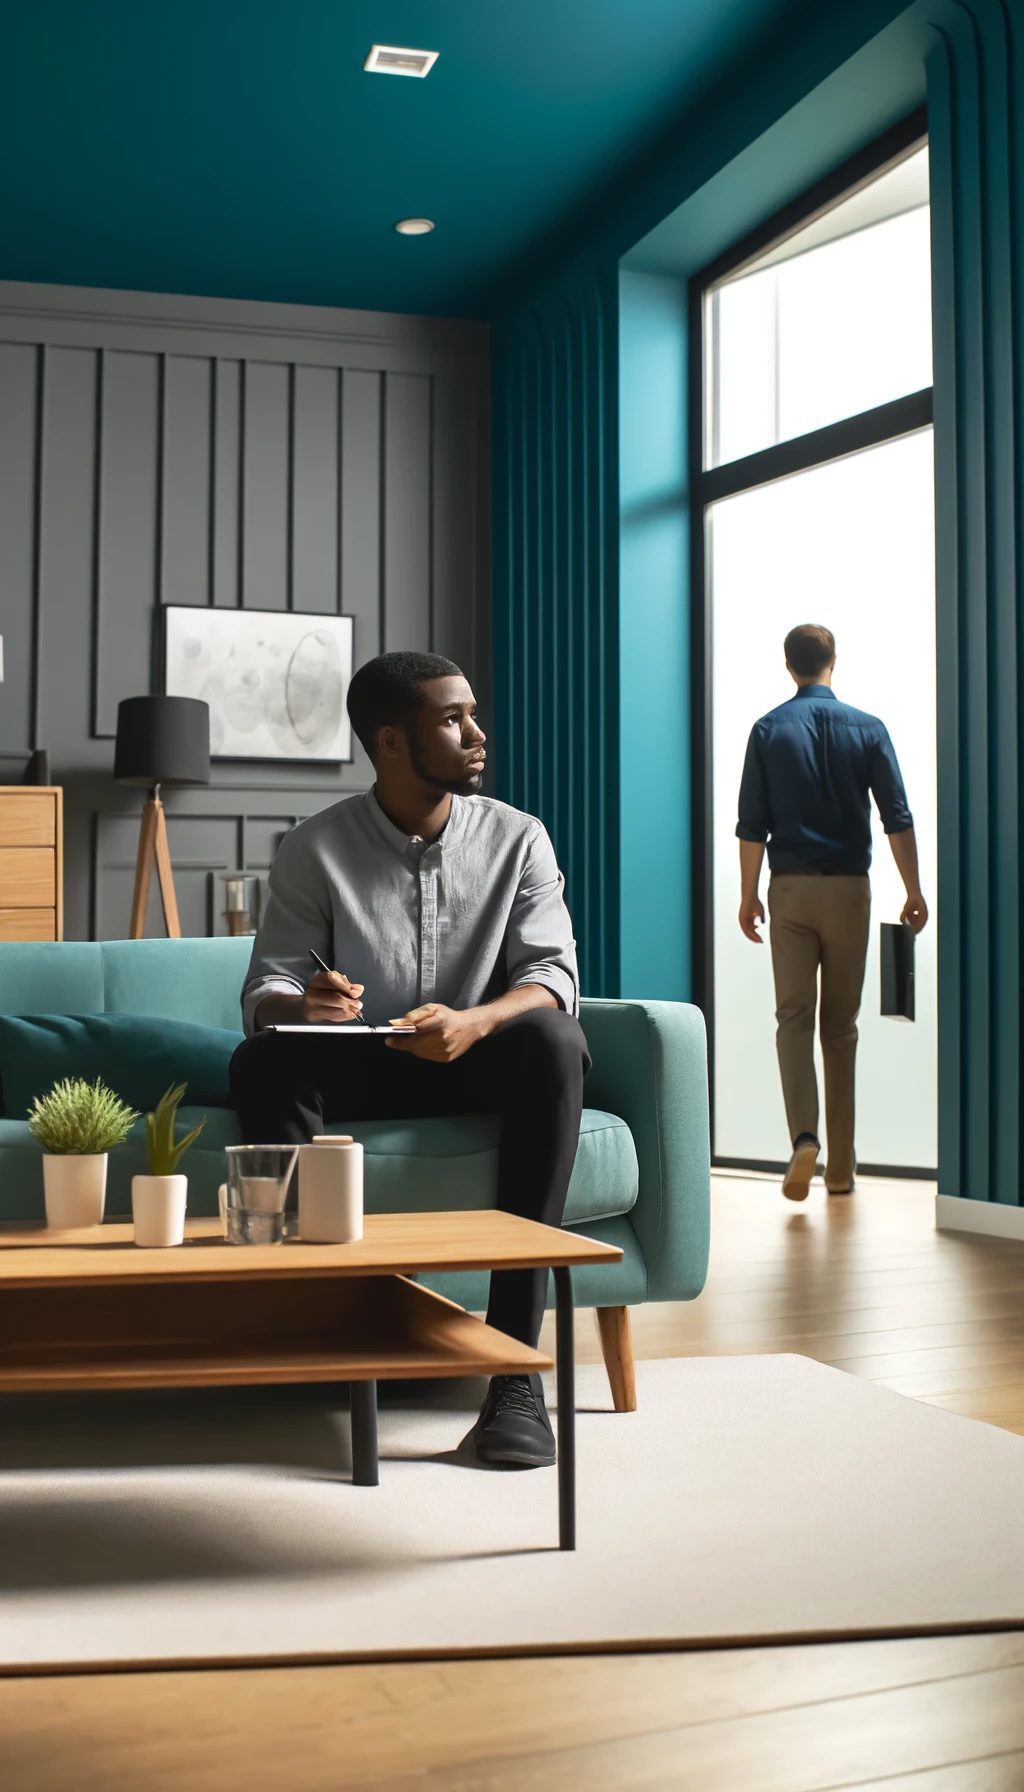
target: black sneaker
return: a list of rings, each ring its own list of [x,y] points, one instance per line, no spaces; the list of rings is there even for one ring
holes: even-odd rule
[[[478,1420],[471,1435],[477,1459],[485,1462],[506,1463],[527,1467],[550,1466],[556,1461],[555,1439],[546,1409],[540,1374],[528,1375],[499,1375],[493,1377]]]

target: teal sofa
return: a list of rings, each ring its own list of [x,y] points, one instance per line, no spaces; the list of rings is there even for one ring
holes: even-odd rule
[[[622,1248],[622,1264],[575,1271],[575,1293],[580,1305],[621,1308],[647,1300],[683,1300],[699,1295],[706,1276],[709,1230],[709,1150],[706,1045],[703,1017],[695,1007],[670,1002],[583,1000],[581,1017],[594,1064],[587,1081],[579,1148],[564,1223]],[[181,1165],[189,1177],[189,1213],[215,1215],[226,1146],[240,1139],[229,1101],[225,1064],[240,1034],[239,993],[252,945],[248,939],[193,938],[85,943],[0,943],[0,1016],[147,1016],[152,1028],[133,1026],[134,1050],[148,1038],[158,1057],[161,1046],[190,1034],[195,1064],[172,1055],[172,1075],[204,1086],[203,1106],[182,1105],[179,1121],[186,1127],[205,1114],[206,1128]],[[340,1121],[330,1130],[353,1133],[364,1144],[367,1211],[481,1207],[495,1204],[497,1121],[487,1116],[393,1122]],[[31,1082],[32,1065],[14,1027],[0,1022],[0,1219],[43,1220],[41,1155],[22,1111],[12,1111],[5,1090]],[[129,1214],[131,1176],[145,1168],[142,1121],[127,1142],[110,1153],[107,1217]],[[472,1309],[486,1304],[485,1275],[439,1277],[431,1284]],[[118,1063],[83,1059],[70,1047],[58,1063],[50,1040],[49,1070],[63,1075],[102,1072],[118,1088]],[[219,1030],[196,1052],[196,1025]],[[131,1082],[136,1066],[123,1067],[122,1083]]]

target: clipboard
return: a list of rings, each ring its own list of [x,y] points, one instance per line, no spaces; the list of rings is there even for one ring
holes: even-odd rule
[[[880,1012],[882,1016],[910,1022],[915,1021],[915,932],[907,923],[884,923],[880,925],[880,987],[881,1001]]]
[[[261,1028],[261,1032],[296,1034],[328,1034],[336,1037],[377,1035],[413,1035],[418,1030],[413,1026],[395,1026],[390,1024],[372,1025],[349,1022],[337,1023],[271,1024]]]

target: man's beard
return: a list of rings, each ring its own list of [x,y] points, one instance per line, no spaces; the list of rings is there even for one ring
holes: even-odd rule
[[[482,787],[482,773],[475,772],[461,779],[444,779],[437,776],[427,766],[418,741],[411,733],[408,737],[410,763],[413,771],[422,784],[438,794],[476,794]]]

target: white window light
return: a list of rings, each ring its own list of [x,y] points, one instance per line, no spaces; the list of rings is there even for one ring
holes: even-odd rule
[[[371,48],[363,66],[366,71],[422,78],[427,77],[437,59],[440,52],[374,44]]]
[[[406,218],[396,222],[394,228],[399,234],[410,236],[419,236],[428,234],[435,229],[434,221],[426,218]]]

